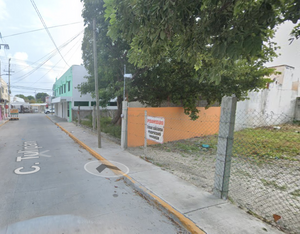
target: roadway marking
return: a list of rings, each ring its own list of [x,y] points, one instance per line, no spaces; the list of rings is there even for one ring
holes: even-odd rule
[[[46,150],[42,152],[39,152],[39,148],[40,149],[43,147],[39,147],[36,141],[28,141],[23,143],[23,150],[19,150],[18,153],[19,154],[23,154],[23,156],[19,156],[16,158],[16,162],[21,162],[24,160],[34,159],[38,159],[40,156],[45,157],[52,157],[49,155],[44,154],[50,151],[48,150]],[[39,166],[34,166],[35,165],[39,165],[39,162],[37,162],[32,166],[30,167],[34,169],[35,170],[24,171],[20,171],[24,169],[24,167],[20,167],[14,170],[14,173],[19,175],[30,174],[37,172],[41,169],[40,168]]]
[[[125,175],[129,173],[129,168],[125,165],[121,163],[112,161],[109,161],[109,163],[102,162],[98,160],[90,162],[89,162],[84,165],[84,169],[89,173],[96,176],[105,177],[119,177]],[[119,173],[114,173],[114,171],[121,172]]]

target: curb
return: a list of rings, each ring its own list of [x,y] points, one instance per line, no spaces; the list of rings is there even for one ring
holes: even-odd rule
[[[169,204],[163,200],[146,188],[132,178],[128,175],[124,173],[114,165],[107,160],[95,151],[75,137],[74,135],[69,132],[57,123],[54,122],[59,128],[67,134],[77,143],[85,149],[92,155],[96,158],[100,160],[104,165],[110,166],[110,170],[112,170],[115,174],[124,176],[123,178],[125,182],[135,189],[142,196],[147,200],[153,205],[160,209],[164,214],[171,218],[174,222],[178,224],[184,228],[192,234],[207,234],[202,230],[192,221]],[[47,115],[46,117],[53,122]]]
[[[7,119],[4,123],[0,124],[0,127],[7,123],[8,122],[10,121],[8,120]]]

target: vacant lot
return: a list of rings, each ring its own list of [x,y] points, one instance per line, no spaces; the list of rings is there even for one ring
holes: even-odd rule
[[[235,133],[234,140],[233,155],[231,169],[230,194],[230,199],[234,202],[269,222],[293,233],[300,233],[300,126],[296,124],[284,124],[286,125],[246,129]],[[218,136],[215,135],[150,146],[147,149],[146,158],[153,163],[204,189],[209,192],[212,192],[214,181],[214,171]],[[144,151],[143,147],[127,149],[132,153],[138,156],[144,157]],[[274,222],[273,217],[274,213],[282,217],[277,223]]]

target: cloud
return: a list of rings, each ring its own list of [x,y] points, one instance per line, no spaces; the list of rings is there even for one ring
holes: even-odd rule
[[[23,60],[24,61],[28,59],[28,54],[24,52],[18,52],[14,54],[13,58],[20,60]]]
[[[7,11],[5,2],[4,0],[0,0],[0,20],[7,18],[9,15]]]

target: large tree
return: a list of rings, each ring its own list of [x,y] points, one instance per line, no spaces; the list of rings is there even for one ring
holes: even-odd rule
[[[131,44],[130,61],[141,67],[145,66],[154,65],[171,50],[176,51],[176,57],[179,61],[183,61],[193,65],[197,68],[203,65],[204,54],[209,50],[210,55],[217,60],[220,65],[227,59],[237,60],[240,59],[248,59],[252,56],[256,56],[260,55],[263,49],[263,44],[269,41],[270,36],[269,32],[277,25],[287,20],[296,23],[299,18],[300,0],[185,0],[178,1],[172,0],[105,0],[106,4],[106,17],[110,22],[109,35],[115,39],[119,37],[124,38]],[[215,72],[208,74],[209,80],[216,81],[220,81],[220,73],[216,67]],[[299,33],[299,24],[293,33],[296,38]]]
[[[184,108],[185,113],[190,115],[191,119],[196,119],[198,112],[196,108],[196,104],[199,99],[208,101],[208,106],[216,101],[220,101],[224,95],[228,95],[235,94],[240,100],[245,98],[248,91],[263,88],[268,80],[262,78],[266,75],[270,74],[271,70],[263,67],[263,63],[275,56],[274,49],[274,44],[267,39],[273,37],[273,31],[269,29],[265,29],[265,42],[261,47],[260,51],[251,56],[241,57],[235,59],[231,59],[223,57],[217,58],[213,52],[213,46],[208,45],[203,47],[200,51],[196,52],[197,58],[193,60],[189,53],[186,54],[188,58],[180,55],[179,49],[180,45],[177,39],[167,41],[167,48],[162,48],[154,45],[152,50],[156,50],[157,57],[151,57],[151,49],[146,52],[139,48],[135,38],[130,42],[127,38],[127,33],[121,30],[128,30],[123,28],[118,28],[118,35],[113,40],[107,36],[110,27],[115,26],[106,21],[105,22],[103,0],[85,0],[83,15],[87,26],[82,47],[84,63],[90,74],[87,81],[79,86],[82,93],[90,92],[94,92],[93,64],[92,47],[92,33],[91,22],[93,18],[97,18],[97,28],[98,36],[97,45],[99,66],[98,67],[99,81],[99,92],[102,104],[104,107],[110,98],[118,97],[119,112],[115,121],[120,117],[123,88],[123,65],[127,64],[128,70],[135,75],[127,86],[130,100],[137,100],[143,103],[153,106],[159,106],[164,101],[168,100],[174,103],[181,104]],[[128,56],[131,62],[137,66],[135,67],[126,61]],[[218,82],[211,82],[213,80]]]
[[[49,96],[47,93],[45,93],[41,92],[43,93],[38,93],[36,94],[36,98],[37,102],[45,102],[46,97]]]
[[[109,22],[105,20],[104,14],[104,2],[101,0],[95,2],[91,2],[87,0],[82,0],[84,7],[82,15],[86,26],[82,46],[84,65],[88,72],[87,81],[78,86],[78,87],[82,94],[90,93],[95,97],[94,63],[93,56],[93,33],[92,22],[94,18],[96,21],[96,32],[97,42],[96,46],[97,50],[98,69],[97,67],[99,81],[98,92],[99,90],[100,105],[105,108],[111,99],[117,98],[118,111],[112,122],[113,124],[120,123],[120,117],[122,110],[124,71],[124,65],[126,65],[127,73],[133,73],[133,77],[137,76],[146,69],[138,69],[128,62],[127,54],[130,48],[129,44],[123,39],[119,38],[114,41],[107,35]]]

